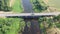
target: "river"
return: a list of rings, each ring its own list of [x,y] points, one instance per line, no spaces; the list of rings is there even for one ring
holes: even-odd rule
[[[24,9],[24,13],[30,13],[34,12],[33,9],[33,7],[30,1],[31,0],[22,0],[23,7]]]
[[[25,24],[24,32],[21,34],[40,34],[40,30],[38,20],[34,19],[29,19],[31,20],[27,19],[25,20],[26,26]],[[28,25],[30,24],[31,24],[29,28]],[[29,22],[31,23],[27,24],[29,20]]]
[[[40,34],[40,29],[39,28],[38,20],[35,19],[35,18],[34,19],[31,19],[29,18],[29,19],[27,18],[27,19],[25,19],[25,23],[27,24],[25,25],[24,32],[22,32],[22,34]],[[23,8],[24,8],[24,13],[33,13],[34,11],[33,11],[33,7],[31,3],[30,0],[22,0]],[[30,24],[31,24],[30,27],[27,26],[28,24],[27,25],[28,21],[30,21]],[[30,19],[30,20],[29,20]]]

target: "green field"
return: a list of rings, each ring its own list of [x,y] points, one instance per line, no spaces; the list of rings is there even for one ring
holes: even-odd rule
[[[23,11],[21,0],[15,0],[15,1],[12,7],[13,12],[20,13]]]
[[[60,9],[60,0],[47,0],[49,1],[48,4],[50,6],[52,6],[58,9],[59,11]]]

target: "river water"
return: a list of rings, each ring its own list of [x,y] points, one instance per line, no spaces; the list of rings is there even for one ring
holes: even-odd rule
[[[33,9],[32,5],[30,1],[31,0],[22,0],[23,7],[24,9],[24,13],[30,13],[34,12]]]
[[[25,19],[26,21],[25,20],[26,26],[25,24],[24,32],[21,33],[23,34],[40,34],[39,23],[38,25],[38,20],[32,19],[28,20],[30,19]],[[23,7],[24,9],[24,13],[33,13],[34,11],[33,12],[33,7],[30,1],[31,0],[22,0]],[[27,25],[28,21],[30,21],[30,25],[31,24],[29,28]]]
[[[40,34],[40,30],[38,20],[34,19],[30,19],[30,21],[28,18],[26,21],[25,19],[26,26],[25,24],[24,32],[21,34]],[[31,24],[29,28],[28,25],[30,24]],[[31,23],[27,24],[29,20],[29,22]]]

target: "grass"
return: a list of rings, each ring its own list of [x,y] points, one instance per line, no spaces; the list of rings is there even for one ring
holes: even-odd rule
[[[55,7],[51,10],[57,9],[57,11],[60,11],[60,0],[47,0],[48,1],[46,5],[45,3],[47,2],[43,3],[45,2],[42,2],[46,0],[38,0],[40,2],[38,3],[42,5],[40,6],[47,7],[45,6],[50,6]],[[37,12],[45,12],[43,11],[48,12],[50,12],[46,10],[42,10],[42,11],[35,8],[34,4],[32,3],[36,1],[35,0],[31,0],[31,2],[33,6],[34,11]]]
[[[7,4],[9,7],[10,0],[7,0]]]
[[[60,9],[60,0],[48,0],[48,5],[51,6],[52,6],[58,9],[59,11]]]
[[[20,13],[23,11],[21,0],[13,0],[15,1],[12,7],[13,12]]]
[[[60,23],[56,23],[56,25],[55,23],[56,27],[60,28]]]
[[[12,1],[13,3],[12,3],[13,5],[12,5],[12,8],[10,7],[10,3],[11,1],[10,0],[6,0],[4,1],[4,0],[2,0],[2,6],[1,6],[2,7],[1,10],[3,10],[3,11],[11,11],[16,13],[21,13],[23,11],[22,4],[21,4],[21,0],[14,0],[14,1]],[[7,4],[7,6],[5,6]],[[3,8],[6,7],[6,8]],[[5,2],[5,3],[4,3]],[[11,10],[12,9],[12,10]]]

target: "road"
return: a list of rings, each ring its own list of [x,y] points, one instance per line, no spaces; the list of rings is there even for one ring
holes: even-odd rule
[[[11,16],[45,16],[56,15],[56,16],[60,14],[60,12],[53,12],[49,13],[22,13],[18,14],[12,13],[14,14],[8,13],[4,13],[0,14],[0,18],[2,16],[8,16],[6,17]]]

